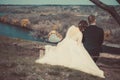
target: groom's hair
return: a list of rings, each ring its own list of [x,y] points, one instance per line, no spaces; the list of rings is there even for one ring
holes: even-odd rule
[[[90,15],[89,14],[88,19],[89,24],[93,23],[95,20],[96,19],[94,15]]]
[[[88,24],[86,20],[81,20],[78,24],[79,29],[80,31],[84,31],[88,26]]]

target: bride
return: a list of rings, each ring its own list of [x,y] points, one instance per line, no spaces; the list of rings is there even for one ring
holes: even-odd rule
[[[79,26],[79,28],[74,26],[73,24],[68,30],[65,37],[62,41],[57,44],[57,46],[46,45],[45,48],[45,55],[43,57],[36,60],[36,63],[48,64],[53,65],[59,65],[67,67],[74,69],[90,74],[103,78],[104,78],[104,74],[102,70],[101,71],[92,59],[89,54],[85,49],[82,43],[82,38],[83,36],[81,31],[83,31],[87,26],[87,22],[83,20],[81,20]]]

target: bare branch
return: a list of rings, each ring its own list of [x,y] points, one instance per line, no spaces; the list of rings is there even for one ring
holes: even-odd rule
[[[108,5],[104,3],[99,0],[89,0],[98,6],[99,7],[105,10],[112,15],[115,20],[116,20],[119,25],[120,25],[120,16],[117,12],[113,6]],[[120,0],[116,0],[119,1],[120,1]]]
[[[111,12],[112,9],[112,11],[115,10],[113,6],[111,6],[107,5],[99,0],[89,0],[101,8],[110,12]]]
[[[116,0],[119,4],[120,4],[120,0]]]

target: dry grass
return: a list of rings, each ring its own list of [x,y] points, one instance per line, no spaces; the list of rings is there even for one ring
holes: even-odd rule
[[[104,80],[102,79],[88,74],[78,71],[74,70],[60,66],[53,66],[45,64],[45,65],[40,64],[36,64],[34,61],[39,57],[39,49],[37,47],[40,45],[44,45],[43,43],[39,43],[35,42],[26,41],[18,39],[12,39],[4,37],[1,36],[0,39],[0,80]],[[120,79],[118,74],[120,73],[120,66],[119,62],[120,60],[114,59],[106,59],[104,56],[100,58],[97,64],[101,67],[100,68],[104,70],[105,72],[106,78],[107,76],[106,80],[118,80]],[[111,61],[112,63],[115,66],[111,66]]]

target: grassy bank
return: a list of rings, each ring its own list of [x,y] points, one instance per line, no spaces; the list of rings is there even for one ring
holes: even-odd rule
[[[36,64],[35,61],[39,56],[39,50],[38,46],[44,46],[45,44],[46,43],[35,42],[27,41],[19,39],[13,39],[1,36],[0,37],[0,80],[104,80],[99,78],[82,72],[74,70],[60,66],[53,66],[45,64],[45,65],[40,64]],[[119,80],[120,78],[119,76],[120,72],[120,59],[115,57],[116,55],[115,56],[111,58],[109,54],[107,55],[107,59],[104,54],[104,52],[99,59],[97,63],[101,69],[105,71],[106,79],[107,80]]]

